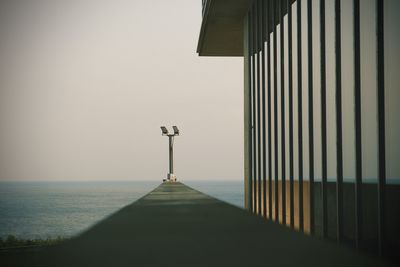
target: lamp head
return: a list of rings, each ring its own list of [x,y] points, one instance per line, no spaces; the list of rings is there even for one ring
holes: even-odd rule
[[[162,126],[160,127],[162,131],[162,135],[168,135],[168,131],[166,127],[164,126]]]
[[[173,126],[174,135],[179,135],[179,128],[178,130],[177,126]]]

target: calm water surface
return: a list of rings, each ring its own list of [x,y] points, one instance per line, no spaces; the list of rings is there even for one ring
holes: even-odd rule
[[[20,238],[29,238],[68,237],[78,234],[121,208],[131,203],[146,194],[157,186],[159,182],[136,182],[0,182],[0,237],[4,238],[11,234]],[[243,207],[244,195],[243,182],[230,181],[222,182],[191,181],[185,183],[193,188],[237,206]]]

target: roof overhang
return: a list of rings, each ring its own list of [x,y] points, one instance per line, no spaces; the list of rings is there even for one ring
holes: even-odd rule
[[[244,18],[253,0],[207,0],[204,8],[203,17],[197,49],[198,56],[243,56],[243,28]]]

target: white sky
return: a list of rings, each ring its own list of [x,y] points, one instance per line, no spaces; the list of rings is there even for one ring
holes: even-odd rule
[[[42,0],[0,0],[0,180],[162,180],[168,171],[168,139],[162,136],[159,127],[177,125],[183,134],[175,140],[175,170],[180,180],[243,180],[243,58],[198,57],[196,50],[201,20],[201,1],[197,0],[112,0],[72,0],[68,1]],[[365,178],[377,177],[376,65],[375,0],[365,0],[361,6],[361,68],[363,128],[363,174]],[[385,55],[387,165],[388,179],[400,177],[399,159],[400,155],[399,90],[399,20],[400,0],[385,1]],[[342,0],[342,57],[344,177],[354,177],[353,57],[352,48],[352,6],[350,2]],[[334,177],[336,173],[335,137],[333,0],[326,2],[327,57],[328,177]],[[317,22],[313,34],[314,41],[315,137],[315,175],[319,177],[320,167],[319,96],[319,30]],[[307,70],[306,23],[303,23],[303,88],[308,88]],[[304,146],[304,176],[308,176],[308,147]],[[303,94],[303,123],[307,125],[307,96]],[[313,21],[318,21],[318,0],[313,0]],[[304,144],[308,141],[308,130],[303,127]],[[294,50],[294,80],[296,80],[296,50]],[[305,0],[302,15],[306,16]]]
[[[52,0],[18,1],[0,1],[0,180],[160,180],[165,177],[168,170],[168,138],[162,137],[159,127],[177,125],[183,134],[175,139],[175,171],[180,180],[221,179],[243,179],[243,58],[202,58],[195,54],[201,20],[201,1],[174,0],[170,1],[159,0],[145,1],[121,0],[106,1],[90,0],[56,1]]]

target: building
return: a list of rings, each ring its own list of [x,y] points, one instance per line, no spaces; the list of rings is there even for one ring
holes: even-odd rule
[[[199,56],[239,56],[244,58],[244,101],[245,205],[247,209],[268,219],[279,222],[299,231],[333,240],[388,257],[396,259],[400,246],[400,122],[398,115],[400,111],[400,81],[397,71],[400,67],[400,18],[400,2],[395,0],[215,0],[202,0],[203,17],[197,49]]]

